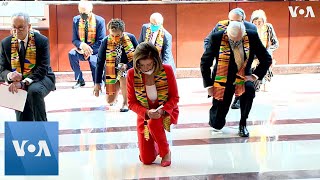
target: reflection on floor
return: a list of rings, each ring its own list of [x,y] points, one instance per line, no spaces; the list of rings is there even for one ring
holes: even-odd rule
[[[60,156],[59,163],[59,177],[16,177],[4,176],[4,121],[15,121],[15,115],[13,111],[0,108],[0,180],[13,179],[64,179],[68,180],[75,179],[89,180],[130,179],[236,179],[244,180],[249,179],[297,179],[320,178],[320,113],[319,109],[320,93],[320,74],[305,74],[303,75],[279,75],[274,77],[267,92],[258,92],[254,101],[254,105],[248,120],[248,128],[250,132],[250,138],[241,138],[237,136],[238,122],[240,118],[240,111],[230,109],[227,119],[227,125],[219,132],[213,131],[208,124],[208,112],[211,100],[207,98],[206,92],[202,85],[202,79],[178,79],[178,86],[181,99],[179,103],[180,109],[179,124],[167,135],[172,153],[172,166],[164,168],[159,165],[159,157],[154,164],[149,166],[141,164],[138,157],[137,138],[135,128],[136,116],[133,112],[119,113],[122,100],[119,95],[119,103],[111,107],[105,105],[105,96],[97,98],[92,95],[92,84],[88,83],[85,88],[71,89],[72,83],[57,83],[58,90],[50,94],[46,99],[47,108],[49,121],[59,121],[59,143]]]

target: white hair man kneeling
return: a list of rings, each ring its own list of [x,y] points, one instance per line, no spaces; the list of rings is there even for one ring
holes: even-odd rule
[[[271,56],[261,42],[256,31],[250,30],[246,30],[243,22],[231,21],[225,31],[219,31],[212,34],[209,36],[210,41],[209,46],[201,57],[201,71],[205,89],[207,87],[208,95],[213,98],[210,112],[209,125],[215,129],[219,130],[223,128],[226,122],[226,118],[234,93],[236,97],[240,97],[240,105],[241,115],[238,135],[241,137],[248,137],[249,133],[246,127],[246,122],[250,112],[255,95],[255,91],[253,82],[254,80],[263,78],[272,62]],[[253,73],[251,70],[251,66],[254,56],[258,57],[260,63]],[[210,68],[213,64],[215,58],[217,60],[212,72]]]

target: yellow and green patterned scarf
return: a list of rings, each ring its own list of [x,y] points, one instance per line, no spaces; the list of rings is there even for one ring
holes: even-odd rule
[[[224,93],[226,86],[227,78],[228,74],[228,70],[230,58],[231,50],[229,43],[229,39],[227,34],[225,30],[225,32],[222,38],[219,55],[216,74],[213,87],[214,87],[213,93],[213,97],[218,100],[223,100]],[[245,81],[245,68],[248,61],[250,48],[249,45],[249,40],[247,34],[243,37],[243,45],[246,57],[246,59],[240,68],[237,73],[235,82],[233,83],[236,85],[235,90],[235,94],[236,96],[240,96],[244,93],[245,89],[244,85]]]
[[[264,47],[268,48],[269,44],[269,35],[268,31],[269,27],[268,28],[267,24],[264,24],[261,28],[261,30],[258,30],[260,39],[262,43],[264,46]]]
[[[154,76],[155,82],[156,87],[157,91],[159,106],[164,105],[168,98],[168,85],[167,76],[165,71],[163,67],[161,67],[160,71]],[[149,109],[149,108],[145,86],[145,85],[142,78],[142,74],[138,72],[134,72],[134,84],[135,94],[137,99],[143,107]],[[170,115],[166,113],[164,116],[163,121],[164,129],[170,132],[170,129],[171,119]],[[146,118],[144,121],[144,136],[147,141],[149,138],[149,132],[147,120]]]
[[[156,38],[155,44],[154,44],[158,50],[159,54],[161,54],[161,51],[163,46],[164,36],[164,32],[163,28],[164,27],[160,28]],[[150,42],[152,39],[152,34],[151,29],[149,26],[146,31],[145,43],[146,42]]]
[[[23,72],[21,72],[21,67],[19,57],[19,47],[18,38],[14,36],[12,37],[11,42],[11,63],[12,71],[16,71],[22,74],[23,76],[23,78],[25,78],[32,74],[32,69],[35,67],[36,63],[36,48],[34,35],[34,31],[30,31],[29,34],[28,38],[28,42],[27,46],[26,53],[23,65]]]
[[[119,44],[115,42],[114,41],[110,35],[107,38],[106,58],[106,93],[110,95],[114,94],[116,89],[115,90],[115,85],[117,81],[116,74],[116,68],[115,70],[117,52],[116,51],[116,46]],[[126,33],[123,33],[123,36],[121,41],[127,57],[128,59],[128,63],[130,63],[133,59],[134,50],[135,50],[130,38]]]
[[[95,14],[92,14],[88,21],[88,37],[87,41],[89,44],[90,45],[94,44],[96,39],[96,21]],[[78,28],[78,32],[79,36],[81,42],[85,42],[85,19],[84,21],[81,17],[80,19]]]
[[[217,26],[218,30],[218,31],[225,30],[226,30],[229,24],[229,20],[223,20],[218,22],[218,28]]]

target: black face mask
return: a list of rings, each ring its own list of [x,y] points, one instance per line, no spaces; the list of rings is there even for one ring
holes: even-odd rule
[[[80,13],[80,15],[83,20],[87,20],[89,15],[85,13]]]

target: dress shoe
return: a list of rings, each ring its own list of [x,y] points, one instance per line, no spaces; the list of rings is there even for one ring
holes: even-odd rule
[[[85,81],[83,80],[78,80],[76,84],[71,88],[73,89],[77,89],[77,88],[85,86]]]
[[[239,125],[239,130],[238,135],[241,137],[249,137],[249,133],[246,127],[247,126]]]
[[[120,108],[120,112],[128,112],[129,110],[127,105],[123,105],[121,109]]]
[[[240,100],[239,99],[235,99],[231,106],[231,109],[240,109]]]

